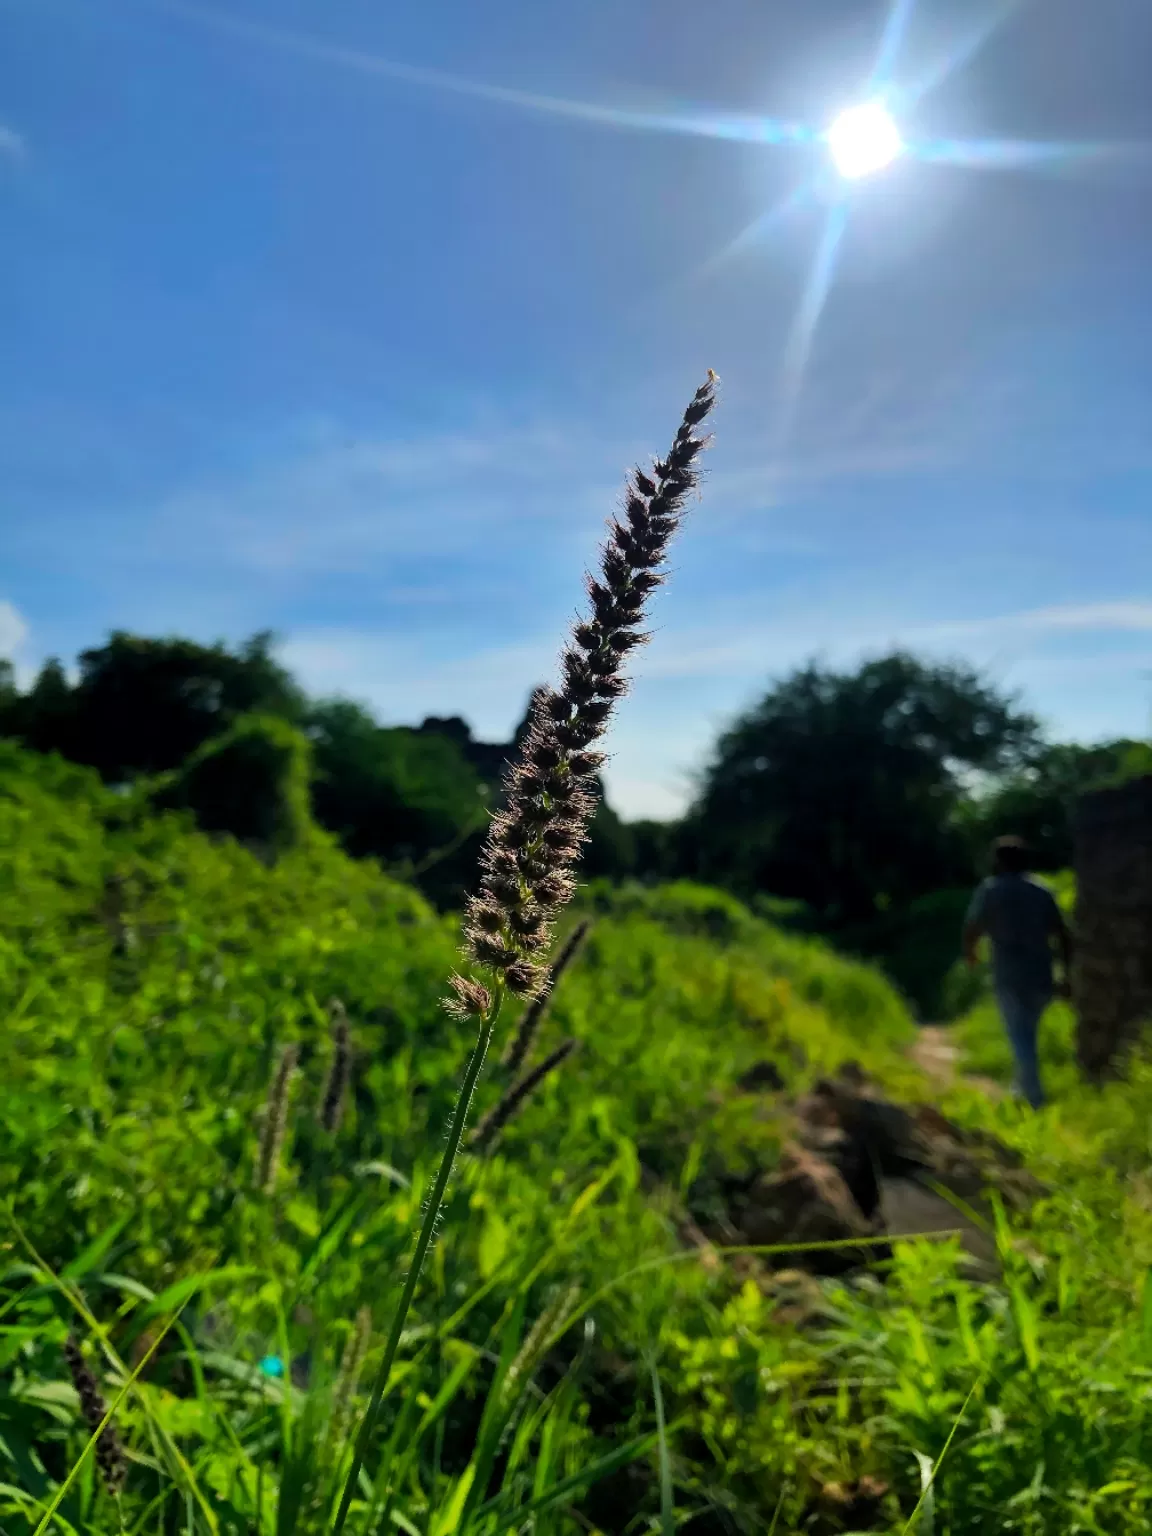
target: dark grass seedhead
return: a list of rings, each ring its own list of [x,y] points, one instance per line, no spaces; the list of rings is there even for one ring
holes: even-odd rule
[[[509,1122],[516,1116],[543,1081],[566,1061],[577,1048],[578,1042],[570,1039],[564,1042],[510,1087],[495,1106],[478,1123],[469,1138],[469,1144],[475,1151],[482,1151],[490,1146]]]
[[[298,1047],[292,1042],[282,1048],[264,1107],[256,1170],[256,1188],[268,1196],[274,1192],[279,1176],[287,1133],[289,1108],[298,1059]]]
[[[492,820],[481,862],[481,888],[467,909],[466,957],[489,972],[500,988],[530,999],[545,985],[548,972],[545,962],[557,913],[573,893],[572,869],[578,859],[595,802],[596,776],[605,758],[592,748],[605,731],[616,701],[628,691],[623,660],[647,638],[640,628],[646,601],[660,583],[668,545],[683,516],[687,499],[699,482],[698,459],[707,442],[696,430],[714,406],[716,377],[711,373],[686,410],[667,458],[654,463],[650,474],[636,468],[627,484],[621,515],[611,521],[597,576],[586,579],[590,614],[576,623],[560,658],[561,686],[536,691],[518,756],[505,777],[505,809]],[[482,1016],[491,1000],[488,989],[456,977],[452,1011]]]
[[[353,1416],[355,1395],[372,1337],[372,1320],[370,1308],[362,1307],[357,1314],[353,1328],[346,1341],[334,1386],[330,1424],[330,1437],[336,1449],[342,1447],[347,1439]]]
[[[321,1095],[319,1117],[321,1128],[327,1135],[334,1135],[340,1127],[352,1074],[352,1051],[350,1026],[345,1009],[339,999],[332,999],[329,1005],[332,1048],[326,1077]]]
[[[63,1354],[80,1403],[81,1413],[90,1433],[95,1434],[107,1414],[107,1405],[94,1374],[85,1359],[79,1343],[73,1335],[69,1335],[63,1347]],[[109,1493],[115,1496],[121,1491],[127,1474],[127,1459],[113,1423],[109,1421],[97,1439],[94,1452],[101,1477]]]
[[[588,920],[584,920],[575,927],[552,962],[546,981],[537,993],[528,1003],[503,1057],[502,1065],[511,1076],[518,1073],[529,1055],[549,1006],[557,984],[578,954],[592,926]]]

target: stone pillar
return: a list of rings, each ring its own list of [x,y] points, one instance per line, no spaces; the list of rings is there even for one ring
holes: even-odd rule
[[[1078,1019],[1077,1055],[1084,1074],[1096,1081],[1119,1069],[1124,1051],[1152,1020],[1152,775],[1082,796],[1073,815],[1074,863],[1077,886],[1073,983]]]

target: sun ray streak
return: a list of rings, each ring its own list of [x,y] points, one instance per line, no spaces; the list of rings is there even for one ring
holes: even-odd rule
[[[812,200],[822,181],[821,177],[811,177],[794,188],[783,198],[750,223],[719,250],[706,257],[696,265],[646,295],[636,312],[658,312],[668,303],[714,275],[741,254],[767,241],[784,225],[790,215],[799,211]]]
[[[887,17],[876,61],[872,71],[868,94],[885,96],[891,85],[896,65],[907,31],[915,5],[915,0],[895,0]]]
[[[970,63],[1000,29],[1022,8],[1026,0],[1002,0],[968,32],[960,36],[952,47],[929,69],[912,84],[899,88],[896,98],[900,108],[912,107],[942,84],[949,77]]]
[[[319,62],[420,87],[538,113],[604,126],[766,145],[803,145],[815,143],[819,135],[805,125],[753,114],[734,114],[695,108],[657,111],[574,100],[477,82],[442,71],[404,64],[366,51],[325,42],[312,37],[230,17],[182,0],[151,0],[155,7],[246,41]]]
[[[775,436],[775,458],[782,454],[791,431],[818,324],[827,302],[835,273],[836,261],[846,228],[849,200],[846,195],[840,195],[829,209],[813,263],[787,343],[781,375]]]
[[[1104,156],[1111,152],[1109,146],[1089,143],[1029,141],[1025,140],[981,140],[937,139],[909,144],[907,148],[909,153],[923,162],[952,165],[972,169],[1010,170],[1061,164]]]
[[[811,178],[799,184],[782,199],[750,223],[720,250],[704,260],[693,272],[690,281],[710,275],[746,250],[760,244],[785,222],[787,218],[809,202],[819,184],[817,178]]]

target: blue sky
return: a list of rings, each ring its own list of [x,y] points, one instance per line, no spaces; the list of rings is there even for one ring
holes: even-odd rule
[[[0,0],[0,645],[26,676],[50,653],[70,658],[114,627],[236,640],[268,626],[307,685],[364,699],[391,723],[462,712],[483,737],[505,736],[552,661],[628,461],[661,450],[688,396],[711,365],[724,385],[704,494],[681,540],[634,691],[615,725],[609,795],[626,815],[675,813],[718,727],[780,672],[813,656],[846,663],[895,643],[976,662],[1025,695],[1059,733],[1084,739],[1147,731],[1152,697],[1152,291],[1149,287],[1152,12],[1142,0],[1003,5],[916,0],[894,70],[900,83],[938,79],[901,122],[908,136],[1112,144],[1113,152],[1057,156],[1042,168],[966,169],[910,157],[853,189],[834,279],[794,389],[782,385],[796,316],[830,207],[823,146],[742,142],[723,125],[767,115],[821,126],[865,89],[885,23],[883,7],[837,0],[660,0],[428,0],[230,1],[200,8],[140,0]],[[733,249],[733,239],[805,185],[815,189]]]

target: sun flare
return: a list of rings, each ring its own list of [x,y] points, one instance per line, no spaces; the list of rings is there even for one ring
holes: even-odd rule
[[[883,169],[894,161],[905,149],[899,129],[889,111],[879,102],[868,102],[842,111],[827,131],[826,140],[832,159],[840,175],[849,180],[858,179]]]

